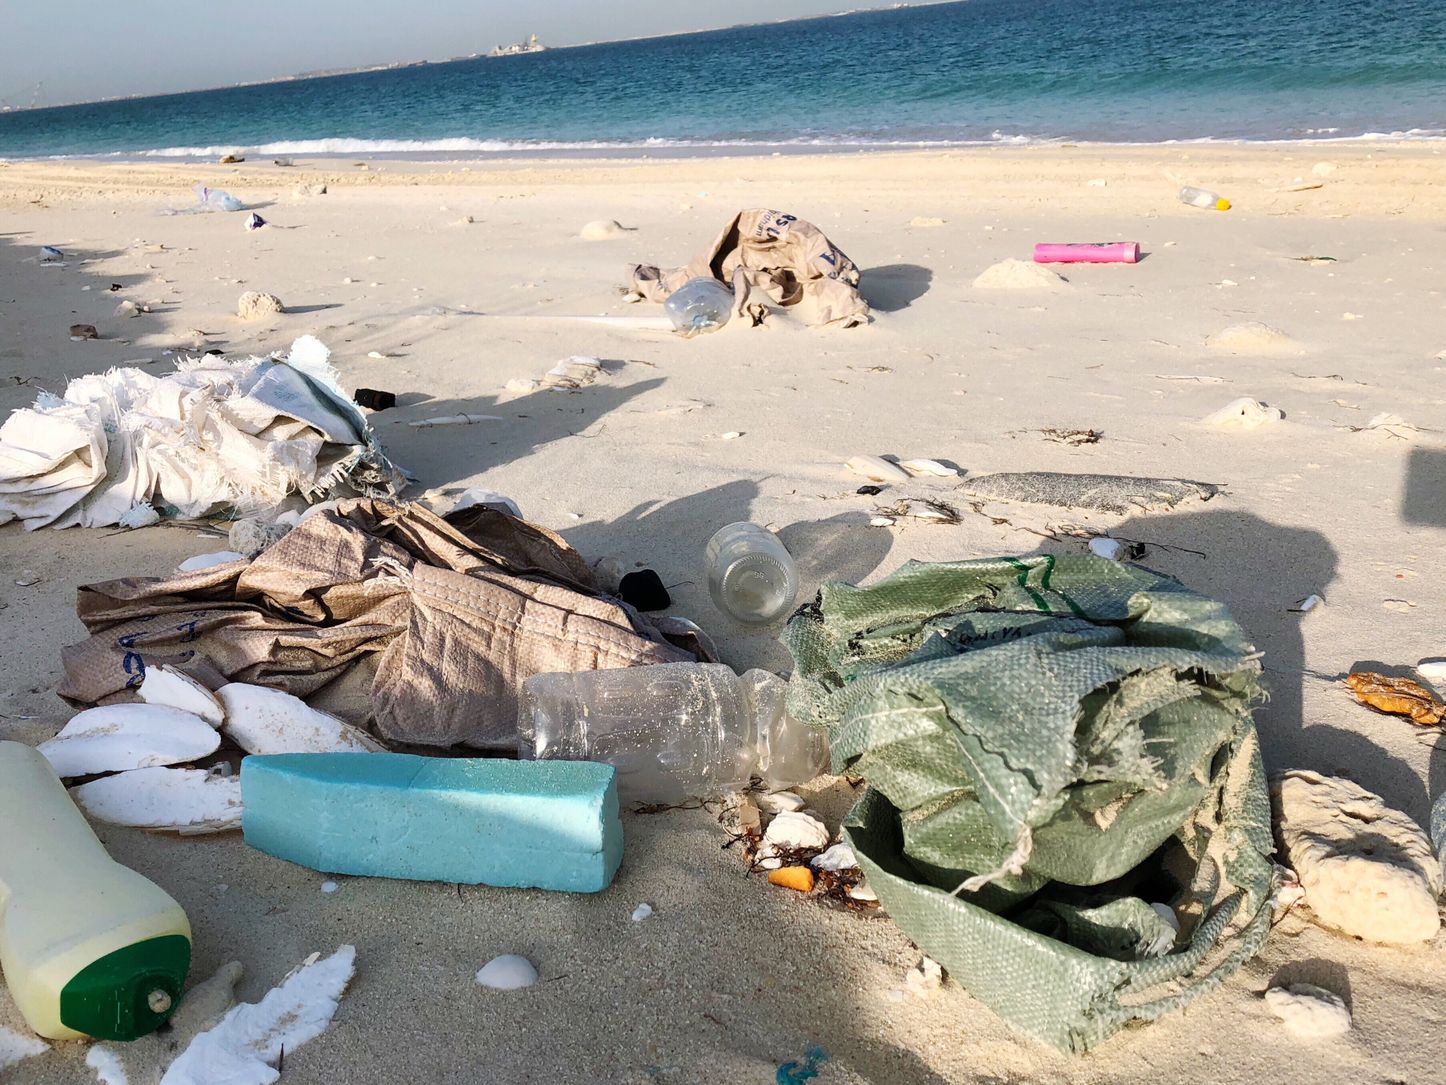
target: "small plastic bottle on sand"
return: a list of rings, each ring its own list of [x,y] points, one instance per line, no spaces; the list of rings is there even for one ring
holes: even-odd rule
[[[689,337],[703,332],[715,330],[728,322],[734,298],[731,289],[713,278],[699,277],[687,281],[665,300],[664,309],[676,329]]]
[[[1219,210],[1229,210],[1231,206],[1230,201],[1213,192],[1198,187],[1186,185],[1182,187],[1179,194],[1179,198],[1183,203],[1204,209]]]
[[[740,521],[720,529],[708,542],[705,554],[709,589],[716,606],[740,622],[759,624],[771,622],[786,614],[793,606],[799,588],[796,565],[784,545],[771,531],[754,524]]]
[[[597,760],[617,767],[619,796],[625,801],[668,802],[690,797],[707,797],[746,787],[756,775],[773,791],[809,781],[828,766],[826,733],[789,718],[783,710],[787,684],[767,671],[751,670],[740,677],[724,664],[674,663],[611,670],[537,675],[525,681],[519,716],[519,755],[527,759]]]

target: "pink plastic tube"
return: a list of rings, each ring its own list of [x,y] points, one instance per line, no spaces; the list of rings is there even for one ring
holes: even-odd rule
[[[1137,263],[1141,247],[1135,242],[1113,242],[1109,243],[1040,243],[1035,246],[1033,260],[1037,263]]]

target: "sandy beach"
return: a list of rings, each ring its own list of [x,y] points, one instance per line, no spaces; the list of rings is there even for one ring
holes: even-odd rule
[[[33,161],[0,163],[0,411],[7,413],[74,377],[142,359],[164,372],[170,346],[266,354],[311,333],[327,344],[346,385],[395,391],[400,404],[371,418],[386,451],[417,478],[408,497],[480,486],[503,493],[585,555],[658,570],[679,613],[710,632],[730,665],[790,670],[776,630],[740,627],[714,609],[703,577],[702,546],[718,526],[745,519],[773,527],[799,562],[804,599],[823,581],[871,582],[907,561],[1084,551],[1090,534],[1145,543],[1143,563],[1227,604],[1263,653],[1268,700],[1256,713],[1267,770],[1306,768],[1349,777],[1423,824],[1446,779],[1437,733],[1357,705],[1339,680],[1363,661],[1401,668],[1446,652],[1446,589],[1435,568],[1446,534],[1446,163],[1440,142],[1001,148],[929,152],[612,160],[207,164]],[[1194,1007],[1069,1059],[1018,1035],[951,981],[925,998],[905,991],[904,976],[921,954],[889,920],[838,910],[750,877],[709,810],[624,815],[626,857],[614,886],[595,897],[346,878],[324,895],[321,876],[246,848],[238,834],[187,839],[100,827],[111,853],[172,892],[195,927],[194,980],[242,961],[241,997],[256,1000],[306,955],[355,944],[358,972],[329,1032],[285,1059],[285,1085],[449,1082],[764,1083],[815,1044],[829,1053],[817,1083],[1424,1081],[1440,1079],[1446,1036],[1435,1024],[1446,976],[1442,937],[1417,949],[1366,945],[1289,914],[1258,957]],[[660,316],[619,293],[628,263],[684,264],[739,208],[776,207],[817,224],[860,266],[875,320],[860,329],[810,329],[783,315],[686,341],[666,332],[567,318]],[[223,546],[191,526],[32,532],[0,526],[0,737],[40,742],[72,714],[56,696],[62,647],[85,636],[74,610],[76,586],[126,575],[165,575],[183,558]],[[1165,513],[1125,516],[969,499],[957,479],[925,478],[869,498],[843,463],[859,453],[945,459],[969,475],[1034,470],[1182,477],[1222,485],[1222,496]],[[1064,267],[1054,288],[982,289],[974,277],[1042,241],[1138,241],[1147,256],[1136,265]],[[1285,1033],[1260,996],[1281,979],[1322,982],[1347,996],[1355,1026],[1345,1039],[1305,1042]],[[21,1085],[90,1082],[83,1043],[64,1043],[0,1076]],[[506,391],[574,354],[603,358],[602,377],[581,390]],[[473,973],[498,953],[527,954],[544,982],[517,993],[478,988]],[[228,189],[271,223],[249,234],[237,214],[160,214],[192,203],[196,183]],[[1201,419],[1242,396],[1280,408],[1284,420],[1251,431],[1213,427]],[[869,524],[899,495],[953,504],[963,522]],[[1242,354],[1206,344],[1218,331],[1254,320],[1282,331],[1289,343]],[[849,804],[847,784],[823,779],[803,792],[834,828]],[[235,316],[239,294],[275,293],[288,312],[251,322]],[[1235,202],[1225,214],[1180,205],[1179,184],[1203,184]],[[406,421],[464,411],[501,420],[422,430]],[[604,218],[628,228],[609,240],[582,240],[581,227]],[[1048,430],[1097,430],[1094,444],[1052,440]],[[153,310],[131,320],[111,315],[125,297]],[[42,244],[70,255],[63,269],[38,263]],[[99,340],[71,341],[74,323],[96,324]],[[1304,614],[1288,608],[1313,593],[1326,602]],[[25,1028],[1,995],[0,1024]]]

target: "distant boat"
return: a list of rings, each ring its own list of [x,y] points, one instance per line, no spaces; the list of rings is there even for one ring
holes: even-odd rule
[[[497,45],[489,55],[493,57],[509,56],[544,51],[545,47],[540,41],[538,37],[534,32],[526,42],[520,42],[505,46]]]

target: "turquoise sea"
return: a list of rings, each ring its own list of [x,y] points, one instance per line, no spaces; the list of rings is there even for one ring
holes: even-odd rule
[[[970,0],[964,3],[858,12],[817,19],[122,101],[0,113],[0,157],[83,155],[207,157],[235,149],[262,155],[344,154],[455,157],[527,153],[668,153],[1062,141],[1287,140],[1361,137],[1430,139],[1446,136],[1446,2],[1433,0]]]

